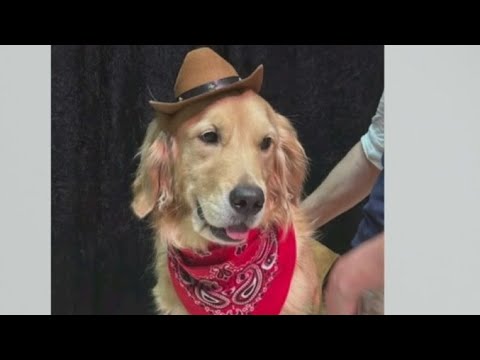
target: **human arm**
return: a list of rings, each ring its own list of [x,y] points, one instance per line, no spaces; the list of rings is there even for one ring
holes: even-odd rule
[[[366,198],[372,189],[380,171],[372,162],[368,160],[363,149],[360,140],[337,165],[330,173],[320,186],[303,201],[301,206],[305,213],[311,220],[315,228],[319,228],[334,218],[350,209],[361,201]]]
[[[368,196],[373,187],[378,176],[383,168],[381,160],[384,150],[384,95],[382,95],[378,107],[367,132],[361,139],[334,168],[320,186],[302,202],[301,206],[305,213],[311,220],[315,228],[319,228],[334,218],[350,209]]]

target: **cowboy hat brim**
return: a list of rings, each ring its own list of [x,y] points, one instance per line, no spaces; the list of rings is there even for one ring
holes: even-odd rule
[[[149,104],[158,112],[168,114],[173,114],[194,102],[211,96],[217,94],[231,90],[240,89],[250,89],[258,93],[259,93],[262,86],[264,70],[263,69],[263,65],[260,65],[250,76],[246,78],[227,86],[206,92],[200,95],[181,101],[171,103],[154,101],[150,101]]]

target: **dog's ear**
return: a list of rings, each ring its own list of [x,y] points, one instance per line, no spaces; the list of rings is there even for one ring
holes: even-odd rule
[[[140,157],[140,161],[132,187],[133,193],[133,199],[131,207],[134,212],[140,219],[150,214],[156,205],[160,211],[172,202],[172,154],[173,140],[161,128],[159,119],[155,119],[149,124],[144,141],[139,152]]]
[[[270,195],[273,200],[273,205],[276,209],[275,213],[279,214],[279,209],[283,209],[286,213],[276,221],[281,222],[287,221],[284,216],[288,217],[290,205],[298,206],[302,193],[303,185],[306,176],[308,161],[305,151],[299,141],[295,130],[287,118],[279,114],[275,114],[276,120],[275,121],[279,139],[279,143],[276,149],[274,164],[274,171],[270,178],[272,192]]]
[[[283,155],[285,183],[290,202],[297,205],[299,202],[302,194],[303,186],[306,177],[308,166],[308,159],[304,149],[298,140],[298,136],[296,131],[289,120],[284,116],[277,114],[278,122],[278,129],[280,144],[279,150]]]

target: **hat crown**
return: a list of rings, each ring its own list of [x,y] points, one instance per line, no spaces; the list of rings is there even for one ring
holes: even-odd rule
[[[209,48],[200,48],[192,51],[187,54],[178,73],[174,89],[175,98],[177,98],[184,93],[195,88],[208,83],[229,77],[238,76],[238,74],[231,64],[215,52]]]

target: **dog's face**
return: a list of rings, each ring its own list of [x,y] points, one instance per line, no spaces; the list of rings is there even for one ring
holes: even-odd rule
[[[225,96],[199,109],[192,108],[172,117],[163,117],[153,121],[147,133],[142,150],[142,158],[134,185],[134,196],[133,209],[141,218],[153,210],[160,216],[174,216],[179,224],[189,223],[193,230],[203,238],[216,243],[234,245],[245,240],[250,229],[275,224],[286,225],[289,220],[290,207],[298,201],[306,170],[306,156],[296,137],[295,132],[288,120],[276,113],[264,99],[251,91],[238,95]]]

